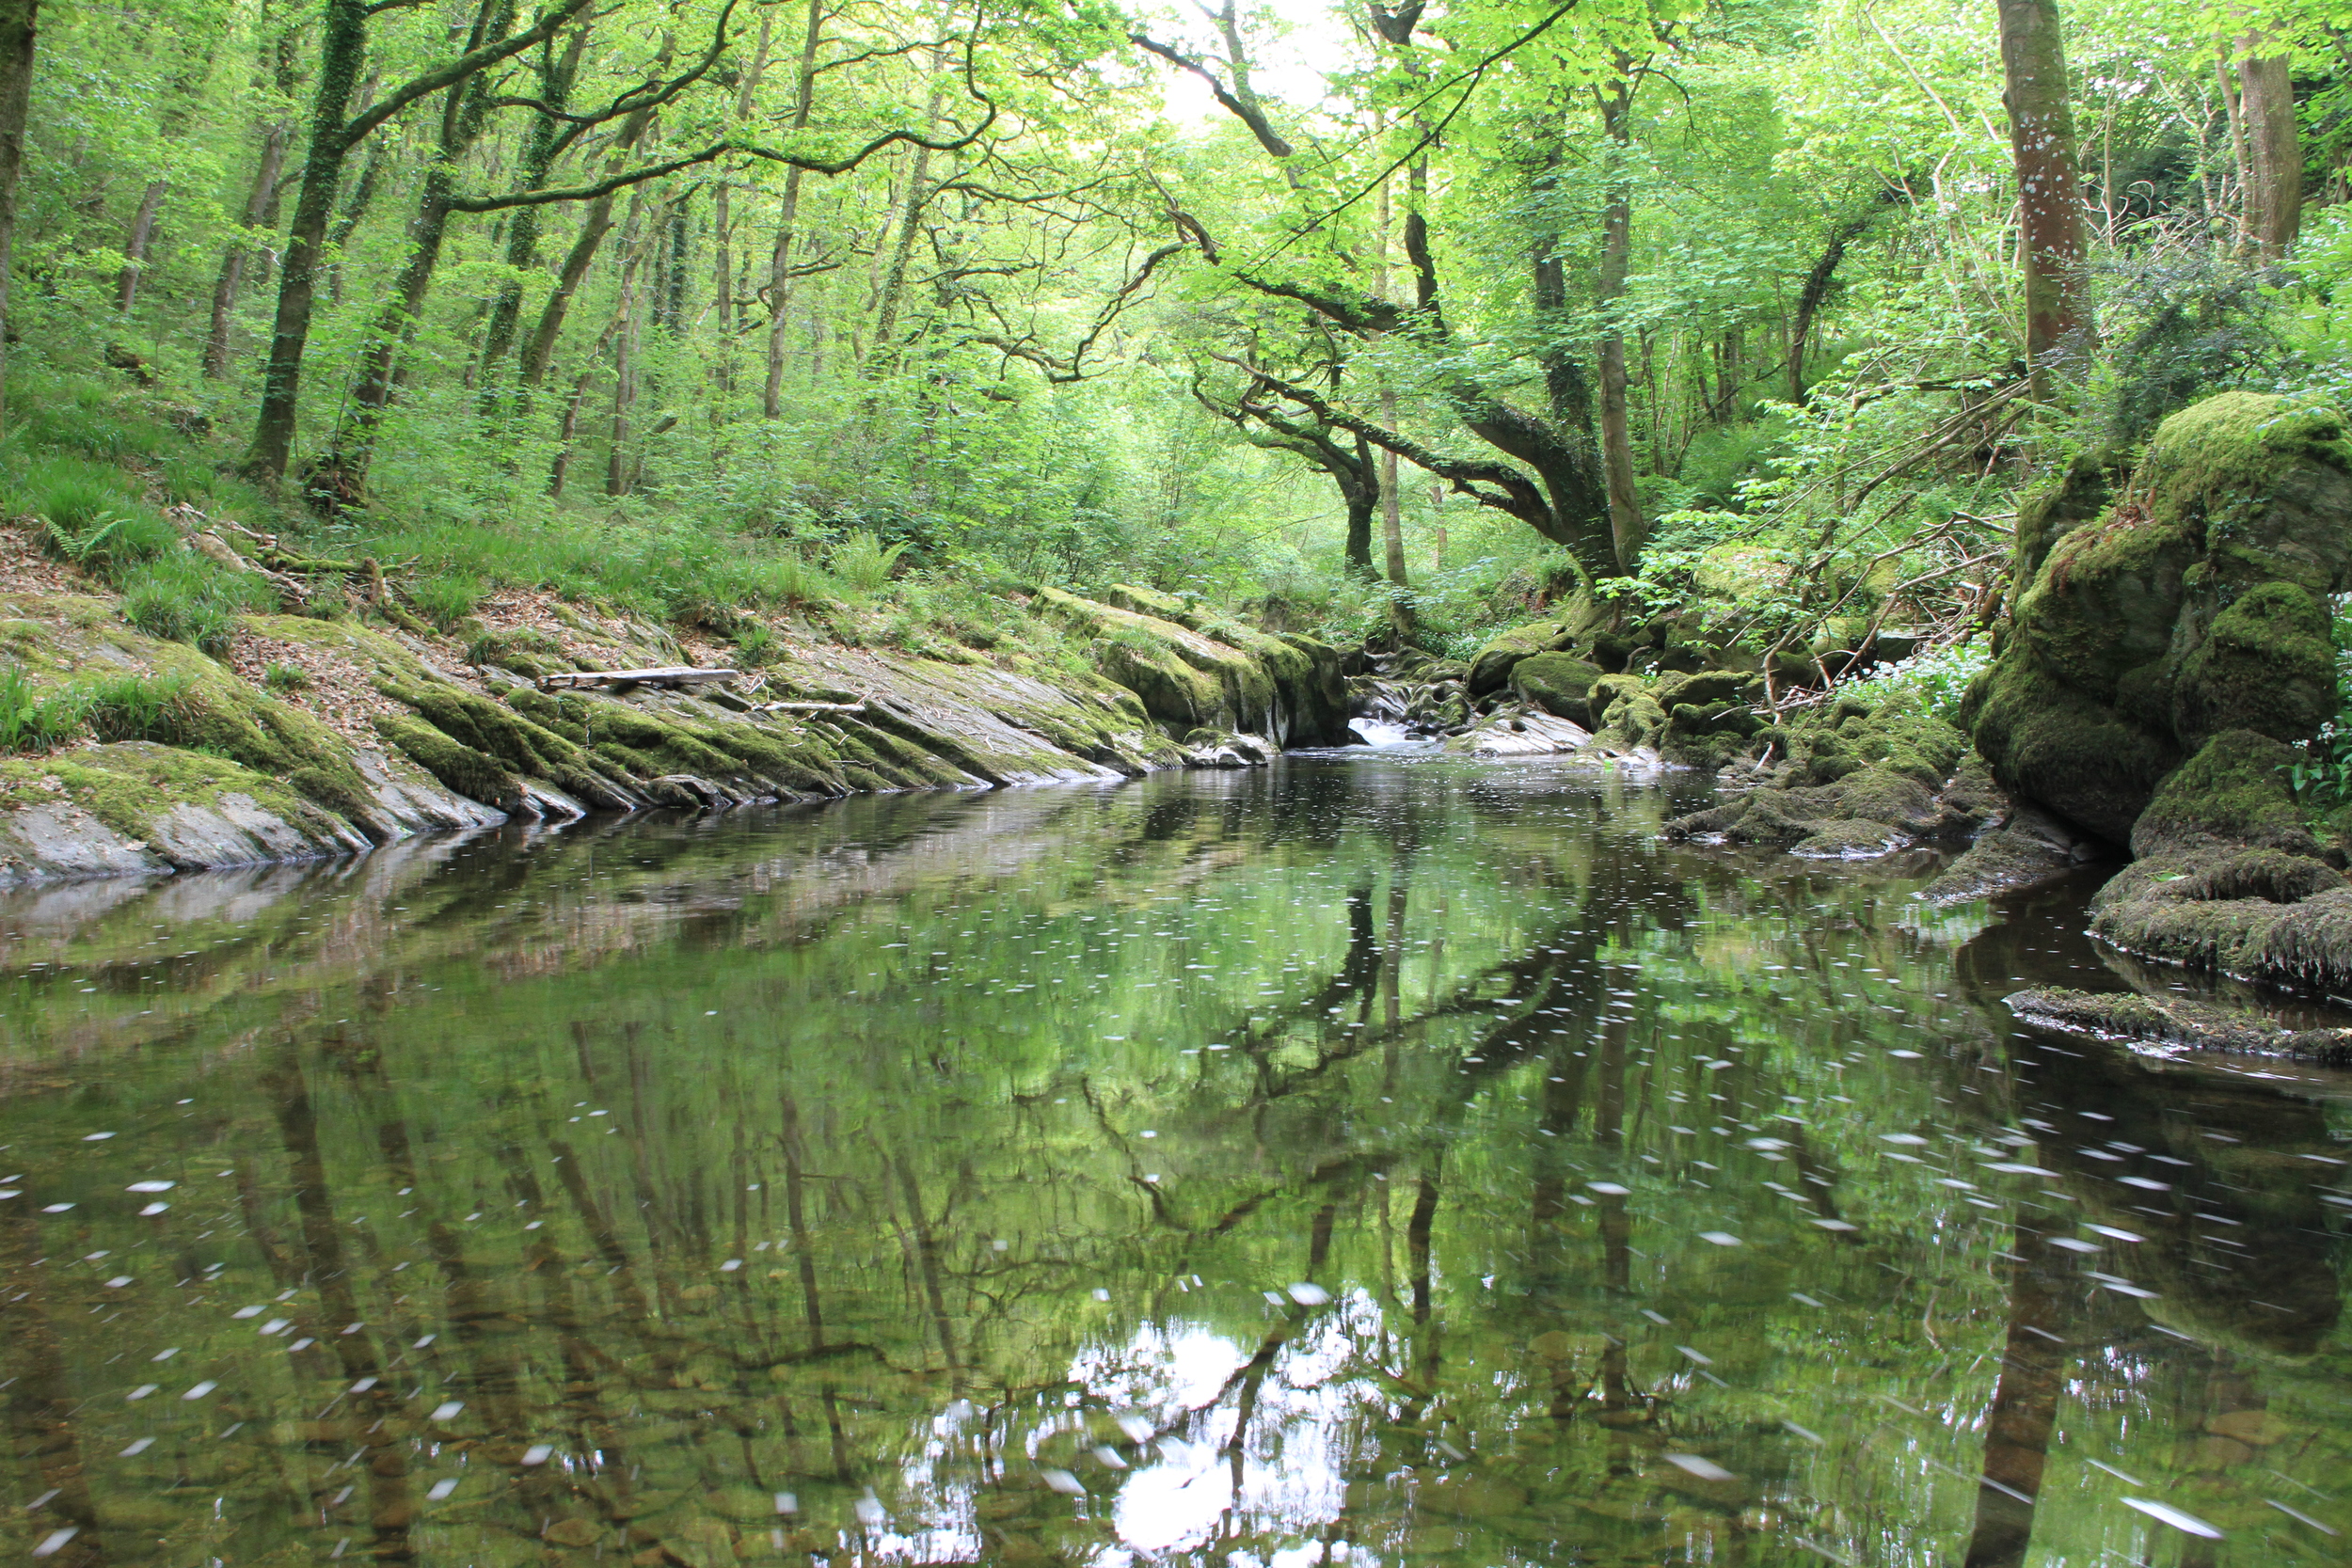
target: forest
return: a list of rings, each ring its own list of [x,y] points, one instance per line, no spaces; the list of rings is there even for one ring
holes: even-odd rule
[[[292,554],[370,562],[372,589],[446,626],[501,591],[543,592],[741,636],[749,664],[776,622],[924,646],[969,639],[1039,588],[1143,584],[1262,626],[1466,657],[1490,634],[1583,589],[1636,615],[1699,605],[1724,641],[1786,648],[1852,619],[1918,634],[1921,679],[1957,689],[2005,594],[2018,496],[2084,455],[2128,456],[2165,415],[2214,390],[2245,387],[2325,403],[2345,381],[2343,40],[2326,5],[1654,0],[1136,8],[1046,0],[166,0],[132,6],[10,0],[0,93],[9,506],[119,589],[135,625],[197,644],[274,596],[259,578],[162,546],[172,507],[283,535]]]

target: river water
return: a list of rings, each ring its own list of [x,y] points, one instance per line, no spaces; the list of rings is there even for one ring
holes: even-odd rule
[[[2087,887],[1931,914],[1911,899],[1932,858],[1854,865],[1660,842],[1657,825],[1694,796],[1561,768],[1361,753],[1105,787],[927,795],[411,845],[333,866],[61,888],[0,905],[0,1551],[56,1563],[747,1562],[1379,1564],[2260,1564],[2352,1561],[2352,1352],[2341,1310],[2352,1211],[2352,1083],[2259,1062],[2182,1065],[2022,1033],[1998,1004],[2023,982],[2120,983],[2079,932]]]

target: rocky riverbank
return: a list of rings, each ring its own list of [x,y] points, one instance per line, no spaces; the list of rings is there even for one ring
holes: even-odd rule
[[[0,758],[0,886],[87,876],[152,874],[346,854],[423,832],[577,818],[592,812],[837,799],[856,792],[1127,778],[1163,768],[1253,766],[1282,746],[1346,744],[1348,698],[1338,651],[1318,641],[1206,623],[1174,599],[1129,588],[1102,604],[1045,589],[1021,610],[1037,620],[1019,653],[860,646],[793,626],[781,627],[758,669],[712,686],[561,689],[564,673],[733,663],[727,645],[540,595],[511,595],[449,629],[347,615],[246,615],[222,659],[135,631],[104,591],[11,535],[0,544],[0,638],[16,671],[18,717],[72,709],[78,733],[51,749]]]

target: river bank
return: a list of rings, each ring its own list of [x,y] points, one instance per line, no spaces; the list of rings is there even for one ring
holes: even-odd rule
[[[93,875],[151,875],[348,854],[428,832],[656,808],[711,809],[759,801],[818,801],[867,792],[1126,778],[1164,768],[1249,767],[1282,746],[1346,744],[1348,698],[1338,651],[1311,638],[1265,634],[1197,618],[1181,601],[1129,588],[1092,601],[1046,588],[1010,610],[1023,619],[987,647],[905,647],[844,640],[840,616],[821,626],[778,617],[737,679],[695,688],[561,686],[564,673],[671,666],[734,667],[740,641],[530,592],[495,595],[445,629],[405,613],[244,614],[219,657],[136,630],[104,583],[41,554],[23,531],[0,534],[0,637],[15,668],[14,712],[20,736],[44,721],[72,729],[54,746],[0,760],[0,887]],[[195,548],[234,549],[217,531],[197,531]]]

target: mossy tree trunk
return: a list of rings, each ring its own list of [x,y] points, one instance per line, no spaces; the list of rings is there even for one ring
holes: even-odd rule
[[[253,437],[242,467],[246,478],[273,486],[283,479],[291,461],[297,424],[302,367],[313,313],[318,268],[344,163],[360,141],[410,105],[464,83],[478,73],[552,37],[586,9],[593,0],[554,0],[529,29],[487,39],[453,59],[435,65],[381,97],[364,112],[352,115],[354,97],[368,52],[369,21],[377,8],[364,0],[326,0],[320,33],[320,70],[300,189],[286,245],[263,388]]]

